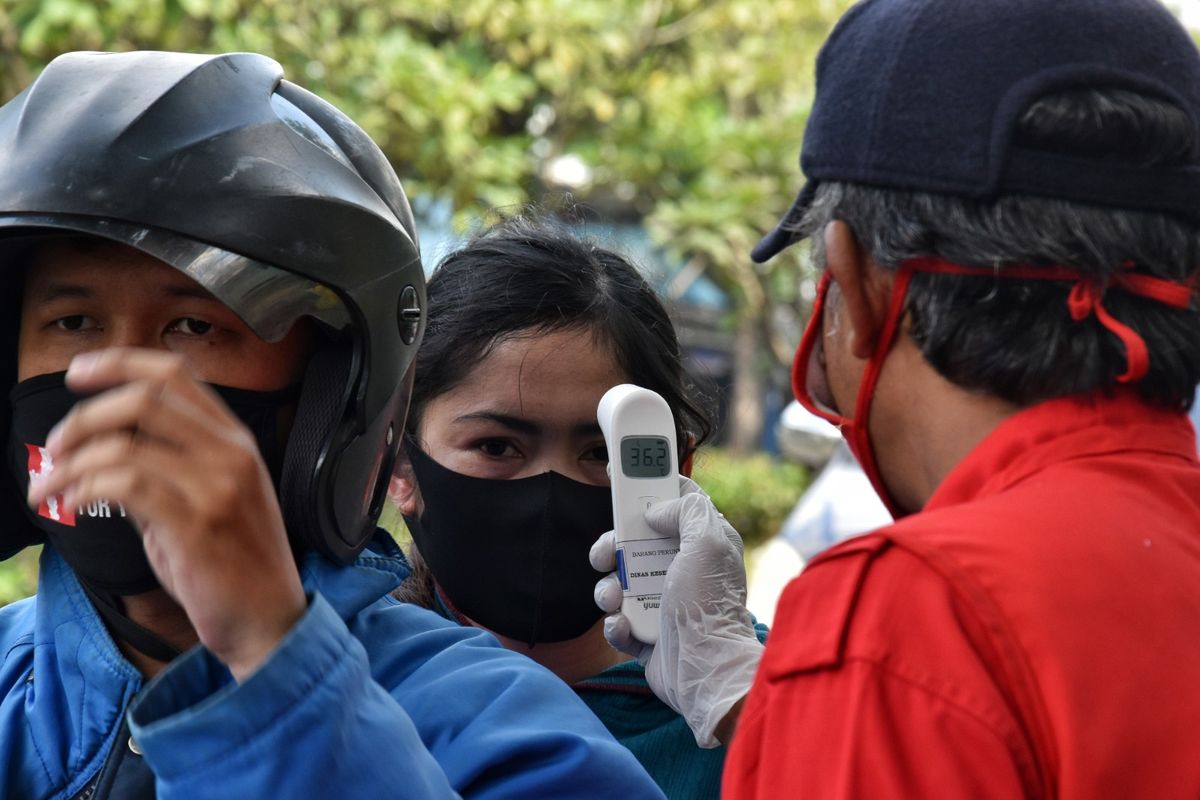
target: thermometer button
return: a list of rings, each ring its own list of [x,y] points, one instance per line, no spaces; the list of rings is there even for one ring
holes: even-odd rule
[[[642,496],[638,498],[639,504],[644,510],[648,510],[652,505],[659,502],[661,498],[654,496]]]

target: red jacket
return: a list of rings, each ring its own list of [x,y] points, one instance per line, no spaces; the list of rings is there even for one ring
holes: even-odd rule
[[[761,667],[741,718],[722,782],[726,798],[1089,798],[1200,798],[1200,473],[1193,430],[1185,415],[1151,408],[1124,394],[1108,399],[1067,398],[1048,402],[1008,418],[949,474],[921,513],[820,555],[784,592]]]

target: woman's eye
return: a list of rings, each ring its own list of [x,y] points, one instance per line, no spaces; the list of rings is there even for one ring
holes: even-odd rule
[[[71,315],[56,320],[54,324],[61,330],[69,332],[77,332],[92,329],[96,327],[96,322],[93,318],[83,315]]]
[[[608,451],[606,445],[600,445],[587,450],[584,454],[584,460],[599,461],[607,463],[609,459]]]
[[[515,454],[515,450],[510,443],[504,440],[495,439],[481,441],[478,446],[486,455],[493,457],[502,457]]]
[[[185,335],[194,336],[201,336],[205,335],[211,331],[213,326],[210,322],[194,318],[188,318],[184,317],[177,320],[171,324],[171,329]]]

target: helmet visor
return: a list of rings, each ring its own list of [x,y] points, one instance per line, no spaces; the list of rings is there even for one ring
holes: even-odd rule
[[[235,313],[258,336],[269,343],[279,341],[289,332],[299,318],[306,316],[316,318],[337,331],[351,325],[350,314],[339,296],[329,287],[271,265],[163,230],[98,218],[58,215],[22,214],[0,214],[0,226],[5,239],[25,242],[52,237],[75,235],[92,235],[130,246],[176,268],[200,285]]]

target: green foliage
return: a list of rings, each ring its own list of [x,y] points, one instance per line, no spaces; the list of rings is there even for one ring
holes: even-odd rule
[[[412,538],[398,509],[389,499],[384,505],[377,524],[385,530],[404,548]]]
[[[748,251],[787,208],[801,181],[795,157],[812,98],[814,54],[849,0],[362,0],[0,0],[0,102],[18,92],[54,55],[71,50],[169,49],[202,52],[253,50],[277,59],[287,77],[333,102],[369,132],[395,166],[410,196],[447,202],[460,229],[471,228],[493,210],[538,202],[552,206],[567,194],[604,217],[643,220],[656,243],[687,267],[688,276],[708,275],[733,298],[724,330],[753,331],[757,358],[740,358],[736,377],[744,402],[734,406],[733,443],[755,441],[753,414],[762,380],[789,364],[809,303],[799,290],[813,283],[794,249],[764,266],[751,265]],[[691,281],[681,281],[669,290],[683,292]]]
[[[40,551],[40,547],[26,549],[10,559],[0,562],[0,607],[19,599],[33,595],[36,591],[37,583],[38,558]]]
[[[809,475],[802,466],[780,461],[761,453],[746,457],[739,457],[718,448],[703,448],[697,453],[693,478],[710,496],[715,504],[742,537],[748,550],[761,544],[775,534],[808,483]]]
[[[778,219],[801,182],[795,158],[812,95],[812,68],[817,48],[849,0],[394,0],[384,3],[367,0],[0,0],[0,101],[17,92],[53,55],[73,49],[175,49],[202,52],[253,50],[280,61],[287,76],[335,103],[371,133],[399,171],[411,194],[449,199],[461,224],[480,218],[489,208],[526,203],[565,188],[596,208],[645,219],[657,242],[708,273],[734,296],[736,317],[769,326],[782,319],[791,346],[797,332],[796,257],[789,254],[766,267],[750,267],[747,254],[754,241]],[[578,157],[590,170],[590,179],[572,187],[554,183],[551,166],[562,156]]]

